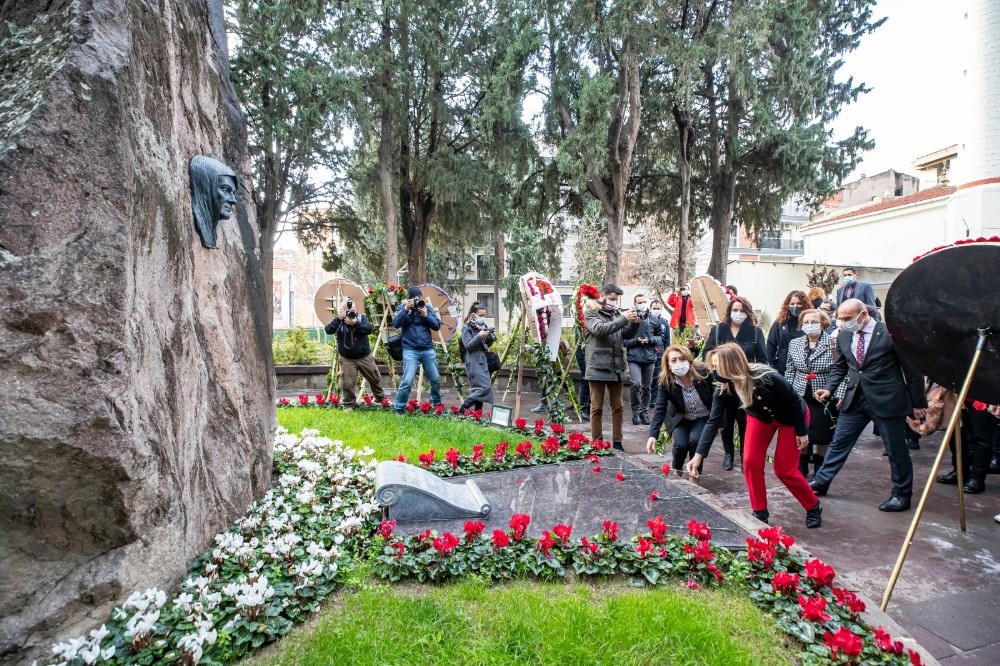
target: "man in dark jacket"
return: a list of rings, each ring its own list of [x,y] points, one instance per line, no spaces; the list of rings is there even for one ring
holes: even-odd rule
[[[612,411],[613,447],[618,450],[623,450],[623,395],[624,381],[628,371],[623,351],[625,337],[634,337],[641,320],[633,309],[622,314],[618,309],[618,303],[623,291],[615,284],[606,284],[602,290],[603,296],[600,300],[591,299],[586,304],[585,319],[586,373],[584,378],[588,381],[591,395],[591,410],[590,415],[592,440],[603,439],[603,410],[604,396],[607,391]]]
[[[431,387],[431,401],[434,406],[441,404],[440,379],[432,335],[432,331],[440,331],[441,321],[431,304],[423,301],[422,292],[416,285],[408,288],[408,298],[398,307],[391,326],[402,331],[403,361],[403,373],[401,382],[398,388],[395,407],[397,412],[401,413],[405,410],[412,384],[421,365]]]
[[[630,375],[630,403],[633,425],[641,424],[646,425],[650,423],[648,414],[657,350],[662,344],[662,338],[658,327],[654,323],[649,315],[647,300],[644,294],[639,294],[634,297],[635,312],[641,319],[634,336],[625,338],[624,344],[627,351],[627,358]]]
[[[354,408],[357,399],[355,391],[357,378],[359,372],[370,385],[374,399],[380,403],[384,397],[384,392],[380,384],[381,377],[370,348],[369,337],[373,330],[373,326],[365,315],[357,312],[352,301],[348,300],[340,306],[336,317],[326,325],[325,330],[327,334],[335,335],[337,343],[341,371],[339,386],[343,408]]]
[[[910,509],[913,483],[912,465],[905,439],[905,418],[910,415],[919,420],[927,412],[923,378],[897,354],[888,330],[884,324],[873,320],[860,300],[850,298],[838,308],[837,354],[825,388],[814,391],[816,399],[823,402],[836,393],[842,382],[847,382],[834,434],[823,463],[809,484],[818,495],[825,495],[831,482],[845,463],[852,448],[868,423],[873,421],[889,453],[893,489],[892,496],[878,508],[889,513]]]

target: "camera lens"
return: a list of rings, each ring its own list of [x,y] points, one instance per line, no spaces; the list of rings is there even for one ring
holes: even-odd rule
[[[353,310],[354,308],[354,304],[353,300],[349,299],[346,302],[346,306],[347,310]]]
[[[351,319],[356,319],[357,317],[357,313],[354,309],[350,309],[345,312],[345,317]]]
[[[416,300],[415,305],[416,309],[424,308],[426,305],[425,301],[421,299],[417,299],[419,300]]]

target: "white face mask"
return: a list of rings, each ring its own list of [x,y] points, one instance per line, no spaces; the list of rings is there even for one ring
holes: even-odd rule
[[[476,323],[480,325],[485,325],[487,319],[483,316],[477,316],[475,319]]]
[[[645,313],[648,309],[648,305],[646,304],[638,304],[634,307],[638,313]]]
[[[652,310],[651,311],[652,316],[658,317],[661,316],[661,309],[657,308]]]
[[[674,364],[670,364],[670,369],[672,373],[676,376],[681,377],[685,376],[690,370],[690,363],[686,361],[682,361]]]
[[[688,296],[690,292],[688,289],[682,289],[681,291],[681,295],[684,296]]]
[[[737,324],[742,324],[747,318],[747,313],[740,311],[735,311],[731,312],[731,321]]]
[[[819,335],[821,330],[821,324],[817,323],[806,323],[802,325],[802,330],[808,337],[814,337]]]
[[[860,330],[862,326],[858,320],[860,314],[853,319],[845,321],[838,321],[838,328],[843,331],[852,334]]]

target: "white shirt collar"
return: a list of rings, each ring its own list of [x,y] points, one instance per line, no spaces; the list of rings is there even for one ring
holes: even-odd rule
[[[870,336],[874,332],[877,322],[874,318],[869,316],[869,320],[865,327],[862,330],[865,334]]]

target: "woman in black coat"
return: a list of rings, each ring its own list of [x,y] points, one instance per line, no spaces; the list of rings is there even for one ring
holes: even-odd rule
[[[705,355],[717,346],[730,342],[734,342],[739,345],[750,362],[759,363],[767,363],[767,358],[763,332],[759,327],[752,305],[745,297],[735,296],[729,304],[724,318],[709,334],[703,349]],[[737,408],[726,413],[722,437],[724,455],[723,469],[727,471],[733,469],[734,455],[734,436],[738,427],[739,434],[741,466],[743,457],[743,443],[746,431],[746,413],[741,409]]]
[[[719,382],[708,422],[704,428],[694,456],[685,466],[692,478],[699,477],[698,467],[710,449],[715,431],[721,424],[726,408],[737,402],[747,413],[747,434],[744,470],[752,510],[757,518],[766,523],[769,518],[765,478],[765,463],[770,442],[777,436],[773,466],[774,473],[807,511],[806,526],[812,528],[821,526],[821,506],[813,490],[798,469],[799,451],[808,445],[807,413],[805,403],[788,382],[768,366],[748,363],[739,345],[729,343],[712,350],[707,363]]]
[[[770,329],[767,340],[767,363],[780,374],[784,375],[789,344],[792,339],[799,337],[803,334],[799,327],[798,320],[799,316],[807,307],[806,294],[798,289],[789,293],[783,303],[775,320]]]
[[[713,398],[713,391],[703,364],[695,362],[690,350],[685,346],[671,345],[664,351],[660,375],[657,379],[659,386],[653,418],[650,424],[647,452],[652,453],[662,425],[665,426],[673,441],[672,462],[676,474],[681,475],[685,461],[694,454],[696,445],[708,420]]]

